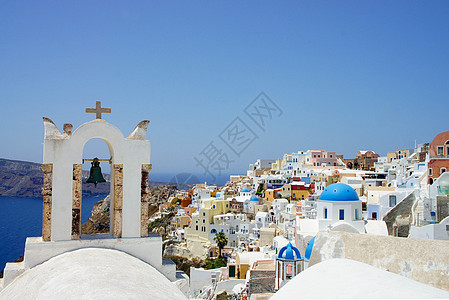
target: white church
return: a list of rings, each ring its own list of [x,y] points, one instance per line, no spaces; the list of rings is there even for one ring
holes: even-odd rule
[[[340,183],[328,185],[321,194],[316,206],[316,219],[304,219],[296,216],[296,228],[295,232],[296,240],[296,245],[301,245],[305,246],[307,242],[313,238],[319,231],[342,231],[362,234],[367,233],[387,236],[388,232],[387,227],[384,221],[370,220],[362,220],[362,202],[353,188],[346,184]]]
[[[62,133],[50,119],[44,118],[44,152],[42,168],[44,173],[43,202],[43,228],[41,237],[29,237],[26,241],[23,262],[7,263],[4,272],[4,277],[0,282],[0,299],[144,299],[148,298],[167,299],[185,299],[188,292],[188,277],[182,272],[176,271],[176,265],[170,260],[162,259],[162,240],[160,236],[148,233],[148,201],[149,197],[148,178],[151,168],[150,159],[151,145],[146,136],[149,121],[141,121],[130,135],[125,137],[119,129],[101,118],[103,113],[110,113],[111,109],[101,107],[101,102],[97,101],[97,107],[85,110],[96,114],[96,119],[82,125],[72,132],[72,124],[64,124]],[[82,170],[83,152],[85,144],[93,138],[100,138],[106,142],[110,152],[111,175],[110,234],[90,235],[81,235]]]

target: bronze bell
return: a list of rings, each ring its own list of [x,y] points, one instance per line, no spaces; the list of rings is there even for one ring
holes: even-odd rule
[[[86,183],[94,183],[96,188],[98,182],[106,182],[106,181],[103,177],[100,166],[100,162],[99,162],[98,158],[94,158],[93,162],[92,160],[92,165],[90,171],[90,175],[89,177],[86,181]]]

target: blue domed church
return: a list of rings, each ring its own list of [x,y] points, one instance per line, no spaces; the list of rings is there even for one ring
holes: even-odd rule
[[[304,269],[303,260],[298,249],[290,243],[282,248],[276,258],[276,265],[275,290],[279,289]]]
[[[301,245],[305,248],[308,242],[320,231],[342,231],[356,233],[367,233],[366,223],[368,222],[362,219],[362,202],[353,188],[348,185],[341,183],[337,183],[327,186],[316,203],[316,219],[306,219],[296,218],[296,230],[295,235],[296,241],[296,245]],[[370,224],[370,226],[374,226],[375,230],[374,234],[379,234],[375,232],[382,232],[387,235],[386,224],[382,221],[376,221],[377,224]],[[372,223],[375,221],[369,221]]]
[[[357,233],[365,233],[365,223],[362,219],[362,202],[353,188],[348,185],[341,183],[334,183],[325,188],[317,202],[317,219],[319,222],[319,232],[327,229],[331,230],[352,232]]]

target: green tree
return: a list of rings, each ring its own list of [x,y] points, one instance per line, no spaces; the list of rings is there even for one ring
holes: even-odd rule
[[[219,256],[221,259],[222,255],[222,249],[226,246],[228,242],[228,238],[226,236],[223,232],[218,232],[214,238],[215,243],[216,242],[219,249]]]
[[[264,185],[263,183],[259,183],[259,184],[256,194],[258,195],[262,195],[262,194],[264,190]]]

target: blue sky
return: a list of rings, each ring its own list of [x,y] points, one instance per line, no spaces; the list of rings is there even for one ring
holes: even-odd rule
[[[42,162],[43,116],[51,118],[62,131],[62,123],[72,123],[75,128],[94,117],[83,112],[85,108],[94,106],[96,100],[101,100],[104,106],[112,108],[112,114],[103,117],[127,134],[143,119],[150,119],[148,138],[152,141],[153,178],[185,172],[202,173],[193,159],[213,140],[233,161],[224,173],[243,173],[249,163],[259,158],[278,158],[285,152],[312,149],[325,149],[354,157],[357,150],[370,149],[383,155],[398,148],[411,148],[415,143],[430,142],[437,133],[448,130],[449,86],[449,1],[244,1],[157,1],[38,1],[1,1],[0,6],[0,102],[3,113],[0,122],[0,157]],[[258,136],[239,156],[234,155],[217,137],[235,117],[240,117]],[[244,113],[244,109],[262,90],[284,111],[280,117],[273,117],[264,131],[257,127]],[[86,146],[86,156],[107,156],[106,144],[91,142]]]

